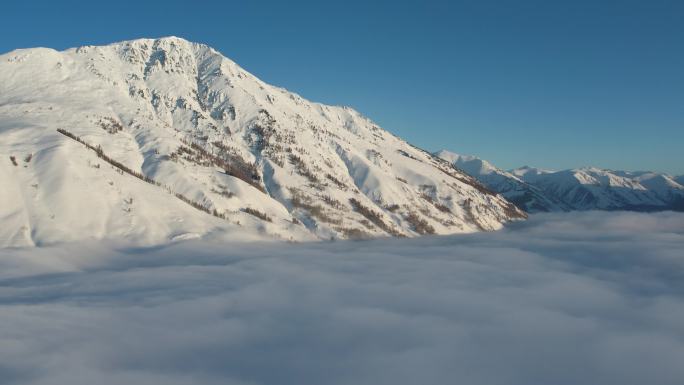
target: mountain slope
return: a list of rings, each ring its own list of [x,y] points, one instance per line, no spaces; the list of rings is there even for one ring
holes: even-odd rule
[[[635,172],[607,170],[591,167],[558,171],[552,171],[525,166],[514,170],[504,171],[479,158],[459,155],[444,150],[436,154],[451,162],[456,166],[476,178],[489,188],[501,194],[528,212],[539,212],[577,210],[631,210],[642,211],[665,210],[680,210],[684,208],[684,187],[674,178],[665,174],[650,172]]]
[[[515,204],[520,208],[528,212],[537,212],[566,211],[569,209],[565,204],[546,195],[536,187],[522,180],[516,176],[508,172],[502,170],[494,166],[490,163],[477,157],[458,154],[444,150],[435,153],[435,155],[450,162],[456,167],[475,177],[488,188],[503,195],[508,200]]]
[[[36,244],[83,238],[125,238],[147,243],[212,234],[242,234],[293,240],[456,233],[499,229],[504,222],[525,217],[523,212],[447,162],[398,139],[352,109],[312,103],[295,94],[262,82],[210,47],[171,37],[159,39],[143,39],[98,47],[88,46],[59,52],[44,48],[17,50],[0,56],[0,152],[7,155],[0,165],[4,189],[0,243],[6,245]]]

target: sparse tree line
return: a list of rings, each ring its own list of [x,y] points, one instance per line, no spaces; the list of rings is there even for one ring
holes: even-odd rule
[[[339,188],[344,191],[347,191],[347,187],[344,183],[334,176],[328,173],[328,174],[325,175],[327,179],[334,183]]]
[[[350,203],[355,210],[366,218],[371,222],[389,234],[396,237],[403,237],[405,236],[385,223],[382,218],[381,214],[365,206],[358,200],[354,198],[350,198]],[[435,234],[435,229],[424,219],[414,212],[409,212],[404,218],[412,227],[416,232],[422,235],[431,234]],[[385,207],[388,211],[395,212],[400,208],[396,204]]]
[[[415,231],[422,235],[432,234],[436,233],[434,227],[429,224],[426,220],[420,217],[415,212],[409,212],[409,214],[405,217],[406,221],[410,223]]]
[[[293,188],[289,188],[289,190],[292,195],[290,200],[293,207],[306,210],[310,216],[314,217],[324,222],[336,225],[340,225],[343,221],[340,219],[331,217],[322,206],[314,203],[311,198],[303,194],[299,189]]]
[[[423,199],[430,203],[438,210],[442,212],[451,214],[452,213],[451,209],[447,206],[441,203],[436,201],[429,195],[424,192],[423,191],[420,195],[422,199]]]
[[[311,183],[315,185],[319,185],[320,181],[316,175],[312,173],[302,158],[292,152],[289,156],[290,163],[294,165],[298,173],[303,176],[307,178]]]
[[[349,201],[355,211],[356,211],[378,227],[387,233],[393,236],[398,237],[404,236],[396,230],[385,223],[382,218],[381,214],[365,206],[358,200],[352,197]]]
[[[262,212],[256,209],[250,208],[252,207],[248,207],[242,210],[244,211],[244,212],[254,216],[261,219],[261,220],[269,222],[272,222],[272,218],[265,213]]]
[[[174,193],[169,186],[163,185],[153,179],[133,170],[128,167],[104,154],[102,147],[100,145],[94,146],[68,131],[60,128],[56,130],[61,134],[70,138],[82,144],[87,148],[95,152],[98,157],[115,167],[117,169],[148,183],[156,186],[163,187],[168,192],[172,194],[177,198],[182,201],[198,210],[222,219],[227,219],[227,217],[224,213],[220,213],[215,209],[211,209],[198,202],[191,199],[179,193]]]
[[[180,146],[176,153],[172,154],[171,158],[176,159],[180,156],[186,155],[185,159],[194,163],[204,166],[215,166],[223,169],[226,174],[237,178],[247,183],[265,193],[264,188],[260,185],[261,178],[256,164],[245,161],[242,157],[220,142],[211,143],[219,150],[219,156],[215,155],[207,151],[198,144],[182,139],[181,141],[186,146]]]

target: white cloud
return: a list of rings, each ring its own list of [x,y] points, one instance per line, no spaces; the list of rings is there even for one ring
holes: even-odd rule
[[[119,245],[81,244],[49,248],[0,251],[0,383],[15,384],[418,384],[680,384],[684,374],[684,218],[684,214],[576,213],[538,216],[500,232],[451,237],[296,245],[225,245],[197,240],[160,248],[142,250]]]

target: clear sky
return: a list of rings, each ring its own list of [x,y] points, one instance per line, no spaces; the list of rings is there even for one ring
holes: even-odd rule
[[[552,169],[591,165],[619,169],[650,169],[684,175],[684,0],[572,0],[333,1],[128,1],[7,1],[0,4],[0,51],[39,46],[61,49],[88,44],[102,44],[129,39],[173,35],[210,45],[267,82],[290,89],[313,101],[353,106],[385,128],[428,150],[446,149],[481,156],[506,169],[528,164]]]

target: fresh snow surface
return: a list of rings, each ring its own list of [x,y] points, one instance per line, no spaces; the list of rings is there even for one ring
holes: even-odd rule
[[[143,248],[99,241],[29,249],[0,250],[0,383],[28,385],[189,385],[300,384],[339,385],[456,384],[471,385],[590,384],[613,385],[680,385],[684,376],[684,213],[575,212],[537,215],[495,233],[357,242],[345,241],[289,245],[221,243],[194,240],[163,247]]]
[[[535,168],[527,166],[508,171],[504,171],[481,159],[471,156],[463,156],[447,151],[441,151],[436,154],[477,179],[490,189],[501,194],[527,212],[539,212],[581,210],[634,210],[641,211],[664,210],[684,210],[684,186],[682,180],[663,173],[645,172],[616,171],[592,167],[555,171]]]
[[[453,168],[450,164],[397,138],[351,108],[315,104],[283,89],[266,84],[211,48],[174,37],[128,41],[104,46],[86,46],[59,52],[48,48],[19,49],[0,56],[0,154],[1,207],[0,247],[40,245],[87,239],[125,239],[147,245],[197,237],[244,239],[303,240],[462,233],[500,229],[505,222],[526,217],[524,213],[500,196],[485,189],[475,179]],[[133,177],[123,168],[153,183]]]
[[[508,171],[512,174],[522,179],[529,180],[547,174],[555,172],[556,171],[526,166],[522,166],[522,167]]]

